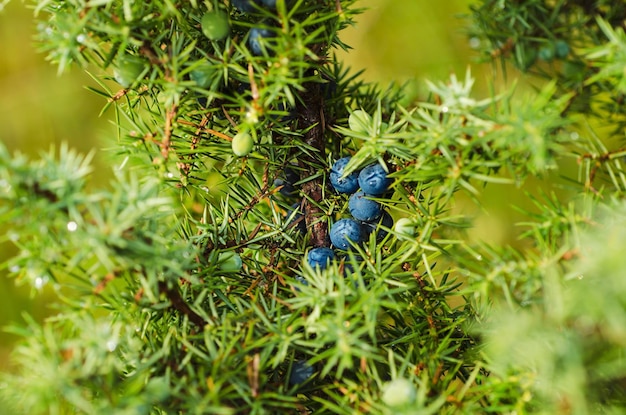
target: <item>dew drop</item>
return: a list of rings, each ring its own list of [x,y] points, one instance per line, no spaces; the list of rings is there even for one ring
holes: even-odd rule
[[[247,122],[251,124],[255,124],[258,123],[259,120],[258,113],[257,111],[253,109],[250,109],[246,112],[245,117]]]
[[[578,140],[580,136],[578,132],[572,132],[570,135],[571,139],[574,140]]]
[[[446,113],[450,110],[449,109],[447,106],[444,106],[441,108],[441,112]]]
[[[75,221],[71,221],[67,223],[67,228],[69,232],[74,232],[77,230],[78,226],[78,225]]]
[[[166,177],[171,179],[172,177],[173,179],[174,175],[172,172],[168,172],[166,175]]]
[[[482,256],[483,255],[477,255],[476,258],[477,261],[481,261],[483,259]]]
[[[9,269],[10,272],[12,273],[16,273],[20,271],[21,267],[18,265],[12,265]]]
[[[43,287],[48,281],[48,278],[45,274],[44,276],[40,276],[35,278],[34,285],[36,289],[41,290]]]
[[[479,38],[477,37],[473,37],[469,39],[469,44],[470,48],[476,49],[480,46],[481,42]]]
[[[84,34],[80,34],[76,37],[76,41],[81,44],[83,44],[86,40],[86,36]]]
[[[109,352],[114,352],[117,347],[117,341],[113,340],[110,340],[106,342],[106,347]]]

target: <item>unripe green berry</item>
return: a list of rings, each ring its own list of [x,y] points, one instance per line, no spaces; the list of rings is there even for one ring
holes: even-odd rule
[[[142,58],[132,55],[123,55],[118,58],[114,71],[114,77],[117,82],[125,88],[128,87],[136,81],[143,72],[147,64]]]
[[[360,133],[365,133],[369,130],[369,126],[371,123],[371,119],[370,115],[366,112],[362,110],[356,110],[350,114],[348,121],[349,126],[352,131]]]
[[[408,218],[401,218],[396,221],[394,228],[394,231],[397,233],[399,238],[404,239],[409,239],[415,235],[415,230],[414,225],[412,220]]]
[[[219,270],[226,272],[237,272],[241,269],[243,264],[240,256],[236,253],[232,251],[220,252],[218,259],[219,263]]]
[[[393,407],[401,407],[413,403],[416,397],[416,388],[411,382],[403,378],[399,378],[386,383],[383,389],[382,401],[387,405]]]
[[[243,157],[247,155],[252,151],[254,143],[252,136],[246,132],[238,132],[234,137],[232,141],[232,150],[235,155],[239,157]]]
[[[229,34],[230,30],[228,15],[221,11],[216,10],[216,11],[207,12],[202,16],[201,23],[201,28],[204,35],[211,40],[219,40],[225,38]]]
[[[539,49],[538,56],[541,60],[548,62],[552,61],[555,53],[554,48],[552,45],[548,45],[550,46],[545,46]]]
[[[569,55],[570,51],[570,47],[569,47],[568,43],[562,40],[557,40],[554,45],[555,53],[556,58],[560,59],[564,59],[565,58]]]
[[[215,70],[211,68],[210,64],[204,64],[190,72],[190,77],[199,87],[203,88],[207,88],[210,86],[214,76]]]

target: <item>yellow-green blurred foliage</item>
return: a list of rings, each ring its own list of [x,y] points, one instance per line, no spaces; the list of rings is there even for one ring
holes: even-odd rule
[[[113,127],[106,117],[97,118],[103,103],[101,98],[86,90],[83,86],[92,82],[88,75],[78,69],[57,77],[56,68],[46,62],[42,54],[37,53],[33,38],[36,31],[36,23],[31,12],[22,2],[12,1],[0,15],[0,44],[3,50],[0,56],[0,138],[9,149],[35,155],[39,152],[66,142],[83,153],[103,146],[101,137],[112,136]],[[0,271],[0,326],[4,327],[12,322],[21,321],[21,313],[26,312],[39,318],[52,312],[47,304],[51,296],[49,292],[31,299],[29,287],[15,287],[15,281],[7,278],[5,271]],[[15,337],[0,331],[0,370],[7,366],[6,357]],[[107,170],[101,163],[96,162],[96,180],[106,180]],[[15,252],[9,244],[0,245],[1,261]],[[11,224],[0,224],[0,232],[10,232]]]
[[[65,141],[82,152],[97,149],[93,182],[105,184],[111,168],[104,161],[102,148],[108,147],[115,138],[115,130],[111,122],[112,111],[98,119],[98,114],[104,104],[103,99],[86,90],[83,86],[95,84],[88,75],[76,68],[57,77],[56,67],[45,62],[43,55],[37,53],[33,39],[37,23],[22,2],[14,1],[0,15],[0,44],[3,48],[0,59],[0,138],[11,149],[33,154]],[[345,33],[343,40],[354,48],[347,53],[339,52],[339,57],[355,70],[365,68],[363,76],[366,80],[387,84],[392,81],[403,82],[414,80],[412,88],[424,92],[424,80],[445,80],[454,72],[462,78],[469,67],[477,81],[477,95],[487,96],[491,67],[471,63],[473,54],[463,30],[468,21],[459,18],[460,14],[468,12],[469,0],[451,0],[443,2],[434,2],[427,0],[363,0],[359,5],[371,9],[360,16],[357,25]],[[476,218],[477,226],[471,236],[493,242],[513,241],[515,233],[513,223],[520,219],[520,215],[510,208],[514,204],[523,204],[525,196],[510,186],[493,185],[486,188],[483,200],[490,208],[482,210],[473,203],[461,203],[458,209]],[[51,293],[30,298],[30,288],[16,288],[13,281],[0,271],[0,326],[21,320],[20,313],[27,312],[38,318],[54,311],[47,306]],[[6,356],[16,337],[2,332],[0,336],[0,370],[7,367]],[[13,253],[6,245],[1,247],[4,258]],[[11,224],[1,224],[2,232],[9,230]]]

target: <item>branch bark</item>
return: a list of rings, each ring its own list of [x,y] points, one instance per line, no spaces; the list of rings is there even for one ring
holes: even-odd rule
[[[187,316],[191,322],[201,328],[205,326],[208,323],[198,314],[185,302],[177,288],[171,288],[167,286],[167,283],[163,282],[159,282],[159,288],[167,297],[170,301],[174,309]]]
[[[316,167],[321,161],[316,155],[323,157],[325,148],[324,133],[324,121],[323,100],[320,89],[320,83],[309,82],[305,85],[305,92],[301,94],[302,99],[296,106],[298,121],[298,128],[307,131],[304,136],[306,144],[315,149],[316,153],[304,156],[299,162],[305,173],[310,177],[318,173]],[[329,246],[328,229],[326,221],[322,220],[323,212],[318,206],[323,198],[323,182],[322,177],[303,183],[302,190],[306,196],[303,202],[303,209],[306,222],[311,229],[311,244],[316,247]]]

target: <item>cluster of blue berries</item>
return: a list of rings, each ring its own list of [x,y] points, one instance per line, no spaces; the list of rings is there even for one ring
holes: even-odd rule
[[[393,219],[374,198],[383,196],[388,190],[392,182],[384,168],[378,163],[370,165],[359,171],[344,175],[344,171],[351,158],[345,157],[338,160],[333,164],[329,177],[331,185],[338,193],[350,195],[348,205],[352,218],[343,218],[334,223],[330,229],[330,238],[333,248],[343,251],[350,249],[353,244],[357,244],[369,239],[371,233],[375,231],[377,241],[381,241],[388,233],[378,225],[388,229],[393,226]],[[315,247],[308,252],[307,261],[312,268],[322,270],[326,269],[335,258],[335,250],[329,247]],[[305,362],[301,360],[294,363],[289,381],[291,385],[302,383],[312,376],[314,369]],[[291,173],[286,169],[284,174],[285,180],[281,180],[277,183],[282,185],[281,191],[285,196],[292,195],[295,190],[293,186],[294,182],[289,180]],[[301,276],[297,279],[306,285],[306,280]],[[305,231],[306,226],[302,217],[302,221]],[[344,268],[350,270],[349,264]]]
[[[337,192],[350,195],[348,205],[352,218],[343,218],[334,223],[330,229],[330,239],[333,246],[342,251],[348,250],[351,246],[368,240],[372,232],[376,231],[376,240],[381,241],[387,234],[386,228],[393,226],[393,220],[390,214],[384,210],[381,204],[373,199],[386,193],[392,182],[382,165],[377,163],[368,166],[359,171],[352,172],[344,176],[344,171],[350,160],[350,157],[345,157],[338,160],[333,164],[330,174],[330,183]],[[331,248],[321,247],[312,249],[307,256],[308,264],[315,268],[325,269],[329,262],[335,258],[334,252]]]
[[[266,40],[275,37],[275,32],[269,28],[263,27],[255,27],[250,30],[248,40],[248,44],[252,53],[255,55],[263,55],[264,50],[266,50],[266,45],[265,47]],[[270,10],[276,10],[277,4],[277,0],[232,0],[233,6],[243,12],[249,13],[257,11],[263,8]],[[290,2],[286,0],[286,4]]]

